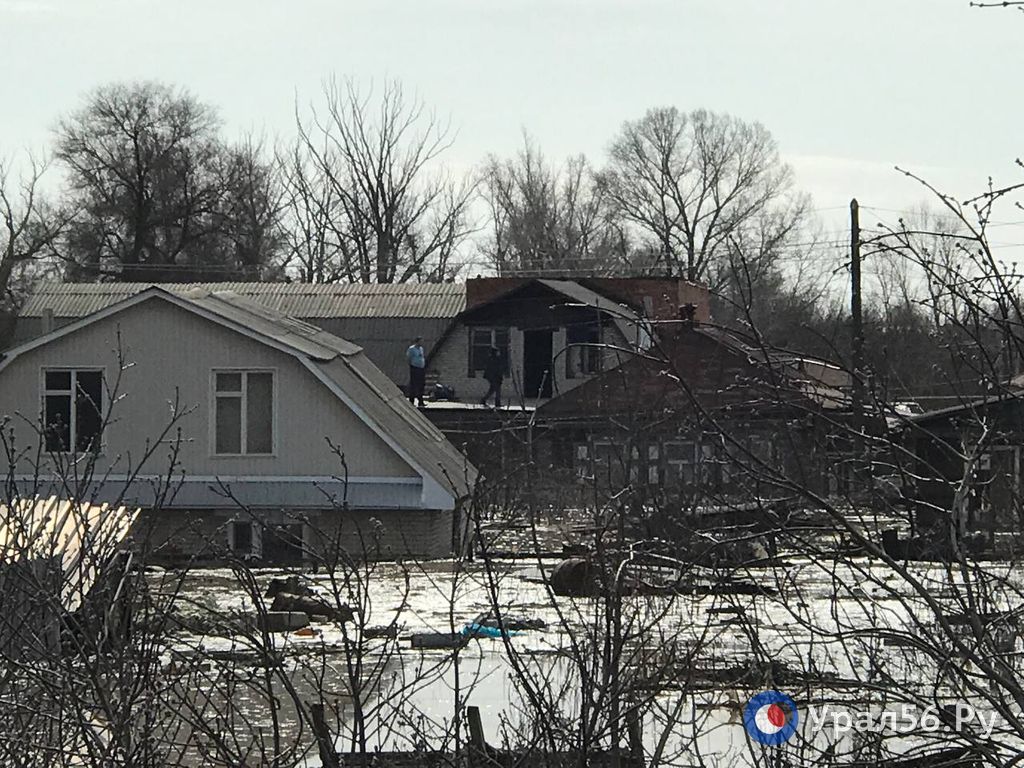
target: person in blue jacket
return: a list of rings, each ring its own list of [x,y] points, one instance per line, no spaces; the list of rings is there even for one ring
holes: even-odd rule
[[[418,403],[419,407],[424,407],[425,373],[425,354],[422,344],[422,337],[416,337],[408,348],[406,354],[409,367],[409,382],[407,394],[410,403]]]

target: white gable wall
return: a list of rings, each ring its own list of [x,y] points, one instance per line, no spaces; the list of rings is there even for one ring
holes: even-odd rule
[[[428,381],[437,382],[454,387],[459,401],[472,403],[481,399],[488,390],[488,384],[478,371],[475,376],[469,376],[470,327],[459,321],[432,354],[428,366]],[[515,405],[522,401],[524,342],[523,330],[511,322],[500,325],[476,327],[506,327],[509,331],[509,373],[503,381],[502,396],[505,403]],[[566,328],[554,328],[552,341],[553,373],[552,392],[554,396],[565,393],[586,382],[591,376],[578,375],[570,379],[566,374]],[[627,349],[631,346],[614,325],[604,328],[604,343],[608,345],[602,352],[604,370],[616,367],[631,356],[618,349]]]
[[[38,424],[41,407],[42,370],[46,368],[103,367],[108,388],[115,385],[119,367],[118,347],[128,368],[122,374],[97,471],[123,474],[136,469],[149,441],[156,439],[170,421],[173,401],[189,413],[180,419],[181,437],[178,471],[190,476],[245,477],[330,476],[343,474],[339,460],[329,451],[328,437],[345,452],[350,478],[417,478],[419,474],[292,356],[229,330],[160,299],[150,299],[16,357],[0,374],[0,417],[10,416],[9,429],[15,429],[19,447],[35,445],[38,441],[31,425]],[[211,443],[212,370],[218,368],[267,369],[275,371],[276,399],[275,429],[276,451],[274,456],[214,457]],[[170,445],[158,449],[142,472],[149,475],[166,473]],[[20,461],[17,473],[33,472],[30,459]]]

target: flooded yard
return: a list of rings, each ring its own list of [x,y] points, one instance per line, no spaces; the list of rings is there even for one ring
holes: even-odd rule
[[[339,752],[386,750],[453,751],[463,734],[466,707],[478,707],[487,744],[512,749],[555,730],[569,743],[590,727],[586,736],[605,743],[611,736],[605,722],[616,706],[636,708],[644,751],[667,765],[762,765],[769,752],[749,739],[742,710],[752,695],[777,688],[793,698],[803,717],[799,737],[784,748],[795,760],[826,751],[840,759],[876,739],[896,754],[946,742],[948,731],[867,733],[844,727],[845,714],[896,724],[898,714],[952,706],[964,696],[960,678],[950,675],[934,651],[944,635],[935,628],[935,606],[944,605],[952,615],[965,587],[942,566],[918,564],[905,576],[865,557],[841,563],[795,558],[729,575],[762,587],[761,594],[716,593],[714,589],[628,594],[619,598],[554,596],[540,577],[554,562],[376,564],[357,582],[339,583],[337,574],[301,573],[319,596],[352,605],[358,616],[346,624],[314,618],[309,627],[289,632],[176,632],[164,656],[170,676],[180,672],[214,711],[228,706],[258,732],[276,728],[307,750],[304,760],[317,764],[316,752],[295,708],[320,703],[329,714],[330,732]],[[260,611],[261,593],[280,571],[258,571],[247,593],[230,570],[198,570],[187,573],[182,591],[191,616],[217,616],[239,622]],[[467,627],[487,616],[530,621],[533,628],[480,635]],[[412,648],[417,635],[471,635],[450,648]],[[1004,661],[1015,666],[1020,654],[1019,636],[1012,634]],[[1008,565],[992,564],[991,571],[1013,584],[1017,573]],[[980,694],[971,705],[990,712],[998,700]],[[169,574],[150,574],[151,585],[159,590],[173,577]],[[615,704],[602,691],[621,690],[624,701]],[[188,662],[203,657],[201,673]],[[917,592],[907,586],[908,577],[922,586]],[[716,573],[703,574],[711,586]]]

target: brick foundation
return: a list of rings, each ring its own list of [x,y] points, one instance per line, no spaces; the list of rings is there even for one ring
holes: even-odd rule
[[[408,558],[432,559],[450,557],[455,549],[454,524],[457,513],[450,510],[331,510],[289,512],[256,510],[143,510],[132,534],[137,549],[145,553],[147,562],[162,564],[223,561],[232,556],[233,528],[235,524],[251,524],[253,533],[253,564],[286,564],[296,556],[306,564],[327,563],[340,558],[392,560]],[[284,545],[281,530],[301,536],[301,543],[290,540]]]

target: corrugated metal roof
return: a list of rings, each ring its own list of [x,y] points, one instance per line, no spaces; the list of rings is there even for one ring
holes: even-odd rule
[[[213,289],[194,286],[172,293],[157,286],[146,286],[146,296],[138,296],[137,301],[164,300],[218,316],[243,332],[286,347],[309,360],[327,379],[366,413],[370,421],[392,440],[443,488],[449,489],[457,499],[469,494],[477,473],[465,458],[422,413],[407,401],[399,389],[366,355],[360,347],[315,326],[285,315],[257,301],[239,295],[222,284],[212,284]],[[35,344],[45,343],[46,337],[40,338],[9,351],[7,355],[16,355]],[[136,294],[129,294],[123,301],[128,308]],[[69,332],[73,324],[54,333]],[[110,307],[111,314],[120,310],[116,307]]]
[[[28,299],[20,312],[21,317],[40,317],[45,310],[51,310],[55,317],[83,317],[136,294],[154,285],[176,295],[196,290],[215,291],[232,291],[287,315],[306,319],[321,318],[453,318],[466,308],[465,284],[459,283],[423,284],[327,284],[239,282],[217,283],[76,283],[42,282]]]

